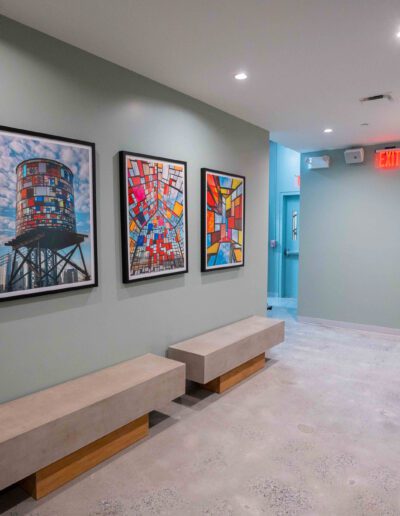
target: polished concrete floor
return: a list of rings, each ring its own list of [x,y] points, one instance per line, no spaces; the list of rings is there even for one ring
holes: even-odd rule
[[[271,315],[287,317],[287,340],[271,351],[265,369],[221,396],[196,390],[168,406],[163,413],[153,413],[150,437],[106,462],[39,502],[28,499],[19,488],[14,487],[0,494],[0,514],[45,516],[116,515],[269,515],[314,515],[367,516],[400,515],[400,337],[300,324],[296,322],[291,311],[275,310]]]

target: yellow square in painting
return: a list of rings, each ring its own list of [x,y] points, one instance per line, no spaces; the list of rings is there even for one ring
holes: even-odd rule
[[[134,220],[132,219],[130,223],[129,228],[130,232],[133,232],[136,228],[136,224]]]
[[[241,246],[243,242],[243,233],[240,229],[238,232],[238,242]]]
[[[231,196],[230,196],[226,198],[226,210],[227,210],[231,209],[232,199],[231,201]]]
[[[207,248],[207,253],[212,254],[217,253],[219,245],[219,244],[217,241],[216,243],[212,245]]]
[[[241,249],[235,249],[234,252],[235,257],[236,261],[237,262],[241,262],[242,260],[242,253]]]
[[[181,214],[183,210],[183,207],[181,203],[175,202],[173,212],[179,217]]]
[[[232,189],[234,190],[238,187],[239,187],[242,181],[241,179],[233,179],[232,184]]]

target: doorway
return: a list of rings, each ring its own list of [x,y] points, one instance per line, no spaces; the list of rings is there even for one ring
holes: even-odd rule
[[[300,194],[283,194],[282,202],[282,248],[281,284],[280,287],[281,297],[289,300],[293,300],[293,305],[298,296],[299,251],[300,221]]]
[[[275,142],[270,142],[269,193],[269,225],[268,280],[267,306],[280,309],[289,310],[291,315],[295,316],[297,308],[299,265],[300,219],[300,201],[301,189],[300,166],[300,154]],[[281,316],[277,312],[275,316]]]

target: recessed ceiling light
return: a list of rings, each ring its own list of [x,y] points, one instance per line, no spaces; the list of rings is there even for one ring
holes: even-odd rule
[[[334,130],[330,128],[326,128],[325,130],[324,128],[324,133],[332,133],[333,131]]]
[[[247,79],[248,76],[247,75],[245,72],[240,72],[238,73],[234,76],[236,80],[240,80],[239,81]]]
[[[400,39],[400,32],[399,30],[396,34],[396,37]]]

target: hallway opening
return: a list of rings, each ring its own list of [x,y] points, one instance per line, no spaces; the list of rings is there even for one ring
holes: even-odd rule
[[[269,190],[269,245],[268,268],[268,307],[284,307],[297,311],[299,260],[300,230],[300,153],[274,142],[270,142],[270,167]]]

